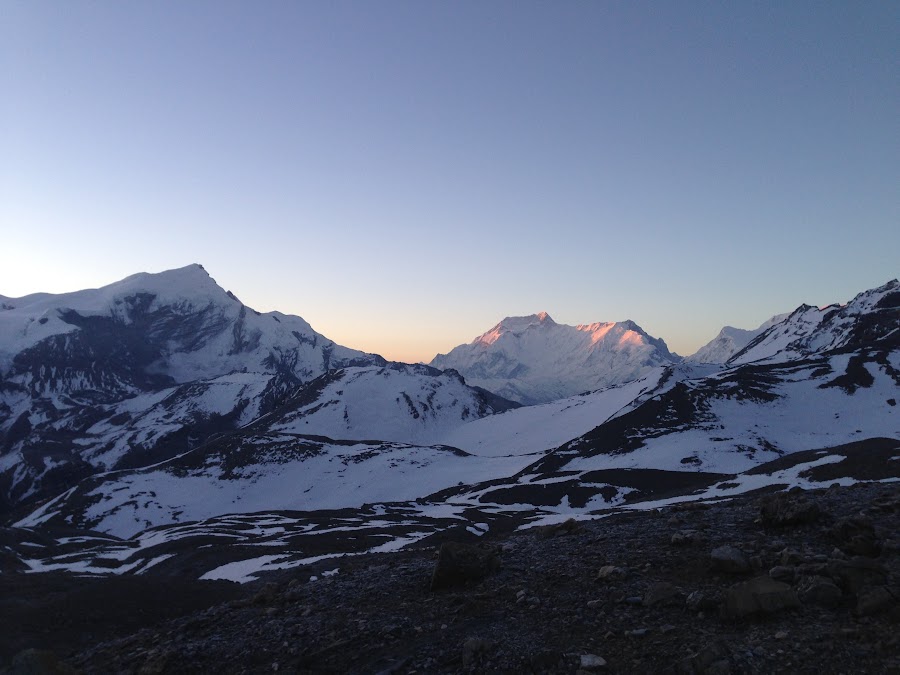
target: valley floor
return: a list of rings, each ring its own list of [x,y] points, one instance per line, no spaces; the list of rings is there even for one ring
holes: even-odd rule
[[[61,574],[3,574],[0,607],[7,628],[0,632],[0,655],[7,664],[18,651],[12,672],[27,672],[28,664],[60,658],[58,673],[69,667],[89,673],[223,672],[482,673],[895,673],[900,670],[900,485],[893,481],[786,494],[773,503],[770,496],[754,495],[716,504],[686,503],[657,511],[622,513],[591,522],[569,523],[472,540],[485,552],[496,551],[500,569],[486,568],[486,578],[433,591],[429,588],[438,553],[433,538],[408,551],[327,560],[315,567],[276,571],[251,584],[185,581],[168,575],[87,579]],[[50,650],[55,654],[20,651],[26,648]]]

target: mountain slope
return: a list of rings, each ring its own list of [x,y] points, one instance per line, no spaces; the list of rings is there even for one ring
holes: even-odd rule
[[[670,352],[663,341],[649,336],[632,321],[572,326],[555,323],[546,312],[529,316],[507,318],[469,344],[457,346],[447,354],[438,354],[430,364],[439,369],[452,368],[461,373],[470,384],[485,388],[505,398],[525,404],[541,403],[637,379],[649,373],[652,368],[677,363],[681,359]]]
[[[253,425],[254,430],[263,428],[272,433],[280,432],[310,434],[341,440],[373,439],[407,443],[440,443],[447,433],[465,423],[519,406],[487,392],[472,388],[454,371],[442,371],[423,365],[390,363],[384,366],[353,367],[332,371],[307,384],[280,409]]]
[[[0,510],[47,492],[56,491],[98,470],[162,460],[202,443],[212,434],[232,429],[282,404],[300,385],[334,368],[385,363],[383,358],[339,346],[314,331],[303,319],[274,312],[263,315],[243,305],[234,295],[219,287],[200,265],[155,274],[138,274],[102,288],[58,295],[36,294],[20,298],[4,298],[0,304]]]
[[[872,346],[895,348],[900,345],[900,282],[893,280],[880,287],[862,292],[844,306],[832,305],[822,308],[802,305],[781,322],[769,328],[729,359],[729,363],[735,365],[763,361],[784,361],[804,358],[811,354],[840,349],[851,349]]]

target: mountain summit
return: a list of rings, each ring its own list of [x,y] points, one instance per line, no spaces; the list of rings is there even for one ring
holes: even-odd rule
[[[637,379],[645,375],[654,367],[671,365],[680,361],[680,357],[671,353],[663,340],[651,337],[633,321],[598,323],[574,326],[556,323],[545,311],[534,315],[506,318],[468,344],[458,346],[446,354],[438,354],[429,365],[442,369],[453,368],[462,374],[470,384],[482,387],[508,399],[525,404],[541,403],[588,391]]]

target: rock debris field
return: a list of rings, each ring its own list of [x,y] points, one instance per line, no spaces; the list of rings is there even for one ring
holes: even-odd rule
[[[84,580],[64,575],[3,575],[2,613],[9,623],[0,642],[9,672],[158,673],[207,672],[232,673],[900,673],[900,483],[873,483],[815,491],[751,495],[725,503],[684,503],[655,511],[618,513],[597,521],[573,522],[459,542],[432,540],[399,553],[329,559],[313,567],[273,573],[246,585],[153,577]]]

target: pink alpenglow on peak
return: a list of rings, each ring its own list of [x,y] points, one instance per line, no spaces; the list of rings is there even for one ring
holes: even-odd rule
[[[555,323],[545,311],[534,315],[506,318],[471,343],[458,346],[445,355],[438,354],[430,365],[443,369],[452,368],[461,373],[469,384],[482,387],[511,400],[526,404],[541,403],[637,379],[649,373],[653,368],[676,364],[681,358],[670,352],[663,341],[649,336],[634,321],[604,322],[575,326]]]

